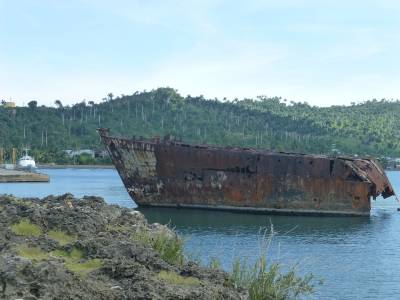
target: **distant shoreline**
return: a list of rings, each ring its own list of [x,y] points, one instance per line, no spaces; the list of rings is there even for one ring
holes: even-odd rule
[[[36,166],[40,169],[61,169],[65,168],[82,169],[115,169],[115,166],[111,164],[107,165],[76,165],[70,164],[66,165],[46,164],[41,164]],[[386,171],[400,171],[400,169],[398,168],[396,169],[383,169]]]
[[[62,169],[66,168],[81,169],[115,169],[114,165],[70,165],[72,164],[64,165],[45,164],[41,164],[37,166],[40,169]]]

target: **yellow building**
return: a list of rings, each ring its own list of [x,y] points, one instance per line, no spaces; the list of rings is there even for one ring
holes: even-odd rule
[[[6,108],[15,108],[16,106],[15,102],[3,102],[3,106]]]

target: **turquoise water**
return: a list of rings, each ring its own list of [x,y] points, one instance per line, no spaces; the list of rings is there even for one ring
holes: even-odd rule
[[[393,199],[379,199],[373,203],[371,217],[300,217],[255,215],[236,213],[180,209],[140,209],[151,222],[170,223],[185,237],[187,252],[206,261],[212,257],[217,257],[228,270],[234,257],[241,257],[251,261],[260,254],[260,228],[274,226],[275,234],[272,245],[268,253],[273,259],[278,260],[284,265],[299,264],[299,269],[303,272],[311,272],[324,280],[324,284],[319,287],[314,299],[400,299],[400,212],[396,212],[397,202]],[[125,190],[116,171],[112,169],[49,169],[41,171],[51,175],[51,182],[30,184],[21,183],[7,184],[0,184],[0,193],[6,193],[29,197],[40,197],[70,192],[77,196],[96,195],[104,197],[110,203],[131,207],[136,206]],[[395,190],[400,192],[400,172],[387,172]]]

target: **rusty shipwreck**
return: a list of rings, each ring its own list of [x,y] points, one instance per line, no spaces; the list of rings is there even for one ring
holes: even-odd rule
[[[139,206],[153,206],[203,208],[271,213],[300,214],[369,215],[371,206],[371,199],[381,195],[385,198],[394,195],[392,187],[382,168],[375,160],[368,158],[334,157],[268,151],[245,148],[220,147],[204,145],[193,145],[180,142],[168,138],[160,139],[128,139],[109,136],[109,129],[99,129],[99,133],[129,194]]]

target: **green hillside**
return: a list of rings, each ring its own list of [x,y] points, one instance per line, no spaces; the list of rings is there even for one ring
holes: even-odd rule
[[[112,134],[127,136],[161,136],[169,133],[188,142],[263,148],[284,151],[319,153],[330,153],[335,149],[344,154],[351,154],[381,156],[400,156],[399,133],[400,126],[397,117],[400,113],[400,101],[374,100],[351,106],[314,107],[304,103],[290,103],[280,98],[265,98],[238,100],[231,102],[206,99],[202,97],[183,97],[171,88],[160,88],[149,92],[138,92],[129,96],[114,97],[110,94],[99,104],[81,102],[71,106],[62,106],[62,102],[57,102],[57,108],[53,107],[37,106],[35,102],[30,102],[29,107],[18,107],[14,109],[0,108],[0,146],[7,151],[13,147],[21,149],[26,145],[30,147],[38,159],[44,161],[52,161],[60,149],[68,149],[101,148],[100,142],[95,128],[102,127],[109,127]]]

